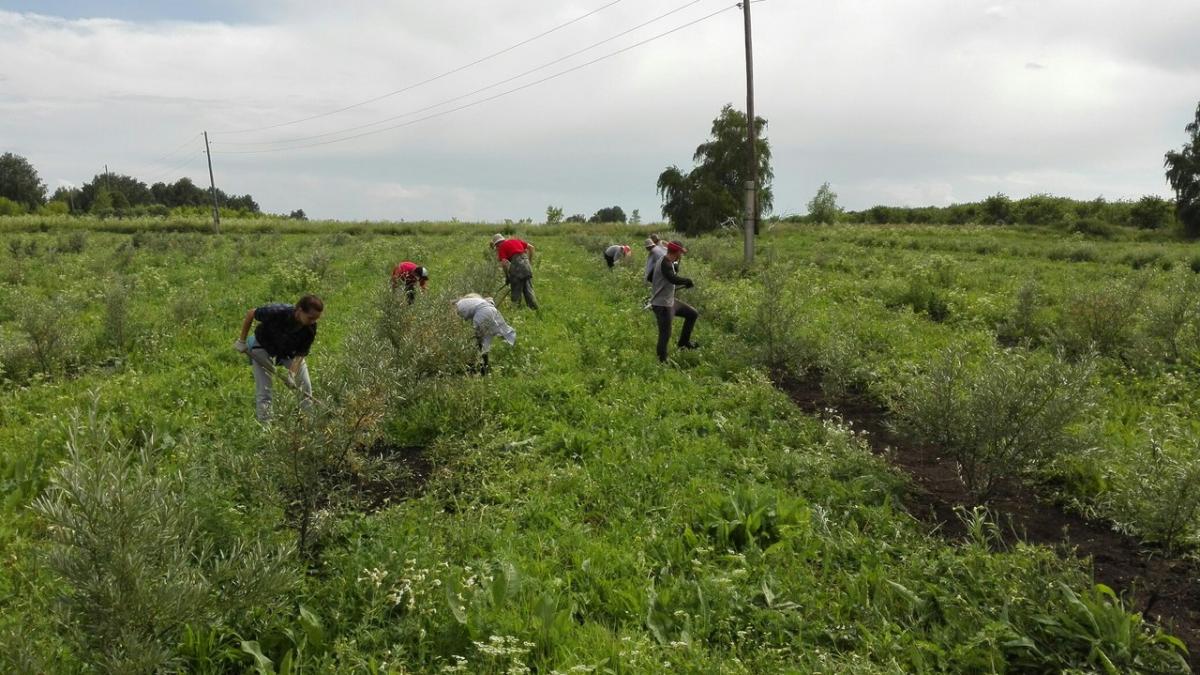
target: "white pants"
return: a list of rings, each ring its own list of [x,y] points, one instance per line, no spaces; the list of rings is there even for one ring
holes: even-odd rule
[[[259,421],[265,423],[270,420],[273,389],[273,375],[260,361],[273,363],[274,359],[265,350],[255,347],[251,361],[256,387],[256,416]],[[296,377],[297,385],[306,395],[311,396],[312,388],[306,362],[302,362]],[[285,367],[290,367],[292,359],[284,359],[279,364]],[[305,406],[310,404],[305,397],[301,404]]]

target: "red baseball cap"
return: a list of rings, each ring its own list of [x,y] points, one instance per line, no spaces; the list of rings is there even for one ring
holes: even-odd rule
[[[687,253],[687,249],[683,245],[677,241],[670,241],[667,245],[668,252]]]

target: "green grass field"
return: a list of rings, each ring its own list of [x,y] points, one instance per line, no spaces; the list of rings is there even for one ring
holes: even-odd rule
[[[1039,546],[1002,546],[986,511],[966,511],[967,541],[947,542],[900,506],[909,483],[846,425],[805,415],[771,383],[772,372],[813,379],[834,398],[869,400],[894,411],[902,434],[950,445],[985,477],[997,467],[1181,559],[1191,555],[1200,533],[1200,433],[1189,416],[1199,395],[1200,325],[1193,246],[1169,242],[1069,239],[1058,233],[989,228],[777,228],[762,236],[758,271],[740,269],[740,241],[713,237],[693,241],[683,269],[698,285],[682,296],[700,308],[699,349],[658,364],[637,245],[649,230],[630,227],[529,227],[519,233],[538,247],[535,283],[543,309],[536,314],[499,302],[519,341],[493,349],[491,376],[472,375],[470,327],[452,315],[447,302],[468,290],[491,295],[502,282],[488,256],[486,226],[229,223],[218,238],[201,223],[66,225],[27,218],[0,224],[0,494],[0,665],[6,671],[629,673],[667,672],[1188,672],[1182,645],[1091,578],[1086,565]],[[267,430],[254,421],[251,370],[229,346],[248,307],[317,292],[328,304],[309,365],[317,392],[330,406],[307,416],[281,414]],[[411,309],[386,292],[388,269],[404,258],[431,268],[431,290]],[[635,245],[632,263],[607,271],[599,251],[614,240]],[[1027,415],[1030,392],[1060,391]]]

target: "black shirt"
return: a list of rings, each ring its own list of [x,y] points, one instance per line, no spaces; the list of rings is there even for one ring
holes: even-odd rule
[[[296,307],[288,304],[272,304],[256,308],[254,312],[254,317],[258,324],[255,330],[256,343],[277,359],[285,359],[307,356],[315,338],[317,327],[315,323],[309,326],[305,326],[295,319]]]

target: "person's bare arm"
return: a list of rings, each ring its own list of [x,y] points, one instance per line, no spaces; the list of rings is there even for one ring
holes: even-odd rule
[[[242,325],[239,339],[244,342],[249,334],[249,331],[254,321],[255,309],[251,308],[246,314]]]

